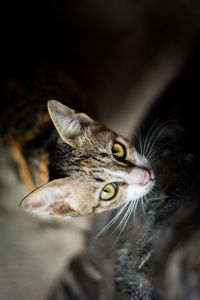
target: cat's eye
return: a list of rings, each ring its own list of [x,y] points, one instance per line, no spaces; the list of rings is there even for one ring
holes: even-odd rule
[[[118,142],[114,142],[112,148],[112,152],[114,157],[118,160],[125,160],[126,156],[126,150],[125,146]]]
[[[118,188],[116,184],[114,183],[109,183],[111,184],[107,184],[102,190],[100,195],[100,199],[106,201],[113,199],[116,195],[118,190]]]

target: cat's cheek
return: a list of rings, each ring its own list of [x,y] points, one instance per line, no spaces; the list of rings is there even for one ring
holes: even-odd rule
[[[140,154],[135,150],[133,155],[134,157],[134,159],[136,166],[141,167],[145,167],[143,166],[148,167],[149,167],[149,163],[147,159],[142,155]]]

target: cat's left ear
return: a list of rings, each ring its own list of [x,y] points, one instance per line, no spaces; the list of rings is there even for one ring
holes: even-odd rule
[[[48,110],[51,118],[60,136],[65,142],[69,144],[73,147],[75,146],[75,141],[76,137],[80,135],[84,130],[90,126],[95,126],[96,122],[84,113],[79,113],[55,100],[51,100],[49,101],[48,102]]]
[[[76,207],[76,192],[73,186],[64,179],[56,179],[46,184],[35,190],[28,195],[21,201],[20,206],[21,207],[30,212],[43,213],[50,215],[67,216],[74,216],[79,214]]]

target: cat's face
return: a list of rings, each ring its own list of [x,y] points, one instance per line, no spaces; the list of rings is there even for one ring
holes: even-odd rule
[[[48,104],[49,113],[58,132],[61,138],[58,142],[56,151],[52,162],[50,168],[57,178],[29,194],[22,202],[21,206],[28,210],[35,212],[43,212],[52,215],[83,215],[112,209],[119,206],[127,201],[133,201],[147,194],[152,188],[154,184],[154,174],[148,161],[138,153],[128,140],[106,128],[101,124],[93,120],[83,113],[77,113],[56,101],[52,100]]]

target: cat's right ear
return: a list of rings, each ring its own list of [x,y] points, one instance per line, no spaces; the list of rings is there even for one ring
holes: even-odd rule
[[[41,213],[49,215],[64,216],[75,216],[79,214],[77,210],[78,197],[78,193],[72,183],[66,181],[66,179],[56,179],[38,188],[29,194],[21,201],[20,206],[21,207],[30,212]]]
[[[83,113],[79,113],[55,100],[52,100],[48,101],[48,110],[51,118],[61,138],[67,143],[73,147],[76,145],[75,140],[87,127],[95,125],[95,121],[85,114]]]

